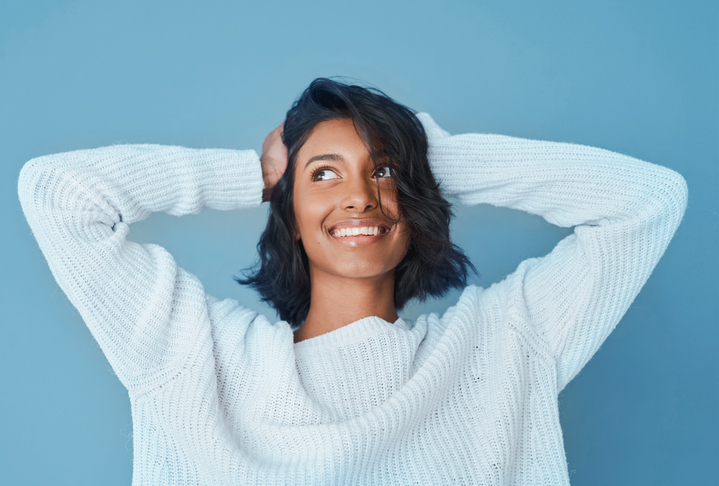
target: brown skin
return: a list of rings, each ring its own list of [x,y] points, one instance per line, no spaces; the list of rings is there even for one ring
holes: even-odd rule
[[[387,168],[377,169],[350,119],[324,121],[315,127],[297,155],[293,193],[297,235],[302,241],[309,260],[311,288],[311,302],[308,315],[302,327],[295,332],[295,343],[335,330],[367,316],[377,316],[392,323],[398,319],[393,296],[395,269],[407,253],[409,241],[405,225],[391,221],[398,216],[395,187]],[[287,165],[287,152],[280,138],[282,125],[266,137],[261,159],[265,181],[265,201]],[[379,235],[341,237],[332,233],[339,228],[356,228],[377,226]],[[312,157],[332,154],[332,159],[317,160],[307,163]],[[380,211],[377,181],[384,214]]]

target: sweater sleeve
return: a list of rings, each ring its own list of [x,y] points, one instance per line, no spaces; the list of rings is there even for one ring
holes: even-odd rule
[[[490,134],[468,134],[452,136],[442,129],[426,114],[418,114],[429,136],[429,163],[445,194],[456,196],[462,203],[470,205],[484,203],[517,209],[541,216],[550,223],[563,227],[574,227],[574,232],[561,240],[547,256],[522,261],[514,275],[520,279],[518,297],[508,303],[526,317],[535,331],[544,341],[556,360],[559,392],[579,372],[619,322],[651,274],[680,224],[687,205],[688,191],[685,179],[673,170],[606,150],[575,144],[540,141]]]
[[[121,381],[128,388],[177,370],[200,332],[208,332],[209,320],[207,297],[198,279],[178,266],[166,249],[154,244],[143,245],[126,240],[130,223],[146,219],[152,212],[161,211],[177,216],[201,211],[205,208],[228,210],[260,205],[263,185],[259,160],[255,152],[219,149],[194,149],[172,146],[148,145],[117,145],[103,148],[70,152],[36,158],[26,163],[20,173],[18,191],[23,211],[56,280],[83,318]]]

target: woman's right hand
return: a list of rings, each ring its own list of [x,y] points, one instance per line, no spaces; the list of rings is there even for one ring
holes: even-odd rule
[[[269,201],[274,187],[287,168],[288,158],[288,151],[282,140],[282,134],[284,122],[266,136],[262,146],[262,154],[260,158],[264,184],[263,197],[263,201]]]

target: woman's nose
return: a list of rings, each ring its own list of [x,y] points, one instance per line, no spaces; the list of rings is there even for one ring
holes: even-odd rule
[[[343,196],[342,205],[343,209],[352,210],[359,212],[365,212],[375,208],[378,204],[378,198],[376,181],[372,179],[363,180],[359,177],[354,177],[348,179],[344,185],[346,190]]]

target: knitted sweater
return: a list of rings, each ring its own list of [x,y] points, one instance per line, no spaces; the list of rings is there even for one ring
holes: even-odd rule
[[[166,249],[152,244],[140,245],[126,239],[130,225],[159,210],[177,216],[209,209],[231,210],[260,205],[264,185],[256,152],[152,145],[120,145],[40,157],[29,161],[20,172],[19,193],[24,213],[56,279],[92,332],[130,396],[134,429],[134,485],[398,485],[561,485],[569,482],[556,396],[587,362],[618,323],[650,275],[680,223],[687,205],[687,185],[682,176],[670,169],[598,148],[486,134],[448,135],[426,114],[419,115],[430,137],[429,161],[442,190],[466,204],[486,203],[535,213],[555,225],[575,228],[546,257],[525,259],[511,275],[487,288],[469,286],[443,315],[428,314],[412,322],[368,317],[328,333],[294,344],[292,328],[284,321],[274,323],[231,299],[219,300],[207,294],[196,277],[179,267]]]

